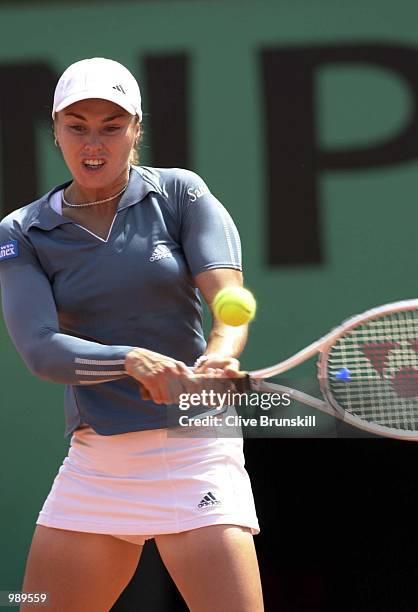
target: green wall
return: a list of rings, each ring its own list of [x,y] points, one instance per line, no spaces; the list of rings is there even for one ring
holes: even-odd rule
[[[141,58],[149,53],[182,52],[191,53],[191,95],[192,169],[200,173],[234,217],[242,237],[246,282],[258,296],[259,310],[243,360],[245,368],[258,368],[276,361],[308,343],[351,314],[379,304],[416,295],[416,252],[418,176],[416,159],[379,168],[323,172],[318,179],[324,260],[321,265],[291,266],[267,266],[265,255],[266,231],[268,224],[263,111],[259,53],[264,48],[373,42],[418,46],[418,9],[415,2],[402,0],[395,7],[392,1],[283,0],[279,1],[246,1],[120,2],[72,7],[62,4],[0,9],[0,64],[34,60],[46,61],[58,74],[69,64],[84,57],[99,56],[115,58],[129,67],[142,82]],[[62,387],[39,381],[26,372],[4,329],[0,327],[1,397],[0,403],[1,527],[0,589],[18,589],[34,523],[69,443],[63,440]],[[412,109],[411,95],[404,81],[391,71],[370,66],[335,65],[322,67],[315,74],[317,140],[324,149],[357,147],[392,136],[409,120]],[[67,177],[66,169],[52,143],[47,123],[39,123],[37,144],[42,193]],[[151,152],[145,138],[141,163],[151,159]],[[281,240],[288,228],[276,225],[277,240]],[[145,114],[147,110],[147,90],[142,86]],[[25,142],[16,143],[25,158]],[[286,202],[277,202],[277,206],[286,208]]]

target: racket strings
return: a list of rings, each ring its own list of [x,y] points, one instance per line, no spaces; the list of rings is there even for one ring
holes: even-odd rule
[[[393,428],[407,430],[418,430],[418,313],[415,309],[388,314],[361,324],[345,333],[331,348],[328,354],[327,386],[339,406],[354,416],[366,421]],[[346,377],[340,378],[339,373],[345,368],[348,373]]]

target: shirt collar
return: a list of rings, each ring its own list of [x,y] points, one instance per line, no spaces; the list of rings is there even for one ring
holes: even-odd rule
[[[22,229],[25,233],[32,227],[37,227],[43,230],[50,230],[67,223],[73,223],[72,220],[55,212],[50,206],[49,201],[52,195],[58,191],[64,189],[70,185],[71,181],[65,183],[57,186],[34,203],[33,211],[30,215]],[[120,200],[117,211],[120,211],[140,202],[151,192],[162,193],[160,185],[141,167],[130,167],[130,172],[128,186]]]

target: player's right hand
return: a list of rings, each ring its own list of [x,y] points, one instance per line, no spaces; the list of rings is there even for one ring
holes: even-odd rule
[[[128,374],[137,380],[140,384],[141,395],[143,399],[149,399],[158,404],[173,404],[177,403],[179,395],[185,391],[185,383],[187,387],[187,379],[193,379],[195,374],[182,362],[167,356],[147,349],[139,348],[135,348],[126,355],[125,360],[125,369]]]

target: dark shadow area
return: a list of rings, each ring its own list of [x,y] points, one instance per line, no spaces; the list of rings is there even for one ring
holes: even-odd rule
[[[255,538],[263,582],[266,612],[325,612],[384,611],[409,612],[416,609],[418,600],[416,552],[418,515],[417,446],[413,443],[382,439],[370,440],[256,439],[246,441],[247,467],[251,476],[262,532]],[[154,545],[147,543],[138,571],[112,611],[183,612],[187,609],[163,566]]]

